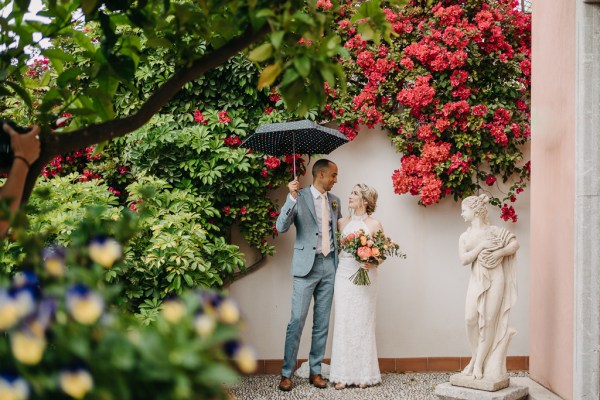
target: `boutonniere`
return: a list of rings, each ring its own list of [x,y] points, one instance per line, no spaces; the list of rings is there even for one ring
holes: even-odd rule
[[[335,210],[338,208],[338,204],[337,200],[333,200],[331,204],[332,205],[332,209]]]

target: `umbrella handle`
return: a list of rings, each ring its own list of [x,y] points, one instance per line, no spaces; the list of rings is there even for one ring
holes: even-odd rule
[[[292,134],[293,150],[292,158],[293,164],[293,168],[294,180],[296,180],[296,169],[295,150],[295,133]]]

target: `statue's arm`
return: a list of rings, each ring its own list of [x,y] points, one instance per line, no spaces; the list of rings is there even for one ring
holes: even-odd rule
[[[465,234],[462,234],[459,240],[459,258],[463,266],[464,265],[469,265],[473,263],[477,258],[479,254],[483,248],[481,243],[473,249],[467,252],[466,245],[466,241]]]
[[[503,257],[512,255],[516,253],[520,247],[520,245],[517,240],[513,237],[506,246],[500,249],[496,250],[496,255],[500,257]]]

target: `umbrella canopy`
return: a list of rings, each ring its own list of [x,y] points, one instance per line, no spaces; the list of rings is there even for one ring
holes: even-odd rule
[[[292,154],[328,154],[335,149],[348,141],[346,137],[335,129],[328,128],[321,126],[314,122],[309,120],[300,120],[291,122],[266,124],[259,127],[254,134],[245,140],[240,146],[274,156],[278,156]]]

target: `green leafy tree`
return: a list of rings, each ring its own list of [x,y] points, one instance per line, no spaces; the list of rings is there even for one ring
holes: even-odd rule
[[[301,115],[325,102],[324,82],[334,87],[344,83],[344,75],[336,60],[345,53],[339,37],[330,27],[338,3],[334,1],[264,0],[245,2],[233,0],[203,2],[155,0],[137,2],[107,1],[45,1],[47,20],[24,20],[30,1],[15,1],[13,9],[1,17],[0,45],[5,49],[0,55],[0,97],[19,96],[29,108],[28,118],[46,127],[41,156],[31,169],[28,177],[27,194],[31,190],[43,167],[56,156],[122,136],[141,127],[157,113],[184,87],[245,49],[252,48],[251,59],[268,64],[262,71],[258,84],[259,89],[277,83],[287,107]],[[152,67],[147,57],[141,52],[139,31],[146,40],[148,46],[171,51],[170,66],[160,87],[143,98],[141,104],[122,116],[116,113],[115,102],[119,88],[124,87],[134,95],[138,89],[132,84],[136,73]],[[36,87],[25,74],[30,56],[26,51],[29,47],[48,58],[57,74],[56,80],[44,75],[42,82],[49,85],[42,96],[35,96]],[[51,134],[49,129],[64,112],[76,116],[69,125]],[[376,1],[361,23],[375,27],[381,15]],[[58,45],[63,38],[70,38],[82,50],[74,54]],[[84,22],[97,22],[99,31],[98,36],[90,37],[84,33]],[[43,49],[40,43],[46,39],[53,41],[55,46]],[[315,45],[303,46],[308,40]]]

